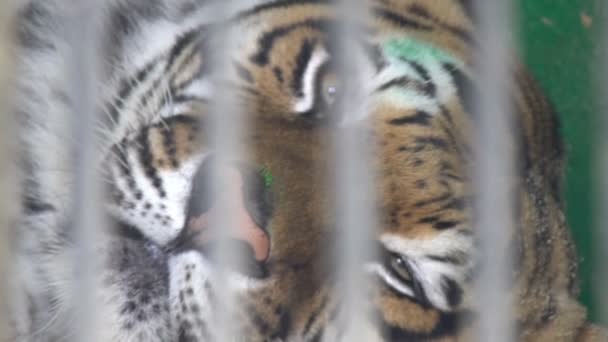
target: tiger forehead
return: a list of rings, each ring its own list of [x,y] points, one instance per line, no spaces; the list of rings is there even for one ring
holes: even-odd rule
[[[454,85],[444,86],[446,70],[437,70],[441,68],[460,69],[465,75],[469,61],[468,56],[471,40],[471,25],[458,2],[446,1],[440,6],[419,1],[370,1],[370,19],[366,24],[365,34],[359,37],[364,54],[372,57],[363,61],[362,67],[370,70],[382,67],[385,62],[391,66],[381,73],[365,72],[370,81],[367,87],[382,86],[374,83],[392,79],[394,84],[387,83],[379,96],[371,92],[378,101],[393,101],[402,106],[419,106],[430,112],[438,112],[437,100],[445,103],[454,93]],[[332,59],[332,42],[329,33],[335,22],[335,10],[329,3],[317,1],[300,1],[284,5],[264,5],[244,16],[239,30],[247,33],[241,36],[241,47],[237,53],[234,73],[245,89],[245,98],[255,101],[250,108],[264,108],[257,111],[308,113],[317,110],[318,93],[331,90],[318,88],[327,86],[325,81],[327,74],[325,64]],[[419,90],[425,91],[429,89],[427,76],[433,78],[439,91],[437,99],[418,95]],[[434,63],[425,69],[419,68],[420,64]],[[415,77],[398,78],[409,73]],[[400,89],[411,88],[405,92]]]
[[[422,0],[387,0],[381,1],[371,0],[367,2],[369,10],[368,20],[365,24],[369,33],[376,38],[382,40],[395,35],[402,37],[407,36],[426,41],[442,47],[468,62],[472,40],[473,25],[468,16],[463,10],[461,1],[449,0],[437,2]],[[277,35],[288,35],[301,29],[309,28],[317,31],[321,34],[327,34],[337,13],[331,2],[314,0],[310,1],[292,1],[287,5],[278,2],[273,5],[259,6],[257,10],[250,11],[243,15],[242,27],[244,31],[254,30],[258,36],[258,45],[262,45],[264,38],[269,34],[276,39]]]

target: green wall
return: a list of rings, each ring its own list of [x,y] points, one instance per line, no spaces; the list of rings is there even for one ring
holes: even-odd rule
[[[592,267],[592,229],[593,225],[592,200],[594,196],[591,177],[592,171],[592,134],[595,118],[593,95],[592,91],[594,70],[593,63],[596,46],[593,42],[593,32],[598,27],[597,9],[600,0],[519,0],[520,8],[520,32],[522,53],[530,69],[543,86],[555,105],[561,117],[563,134],[566,140],[569,155],[566,186],[567,216],[578,247],[582,290],[581,299],[590,309],[592,319],[597,319],[591,287]]]

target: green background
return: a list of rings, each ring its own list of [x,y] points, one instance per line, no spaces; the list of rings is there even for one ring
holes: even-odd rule
[[[568,151],[568,161],[566,186],[567,216],[577,244],[580,261],[581,288],[582,288],[581,300],[589,307],[592,320],[597,320],[598,314],[592,294],[592,228],[594,224],[593,217],[592,156],[593,128],[596,121],[593,88],[594,62],[597,46],[594,33],[599,27],[599,19],[597,15],[599,0],[519,0],[520,8],[519,12],[521,52],[533,74],[541,83],[556,107],[561,117],[563,134],[565,138]]]

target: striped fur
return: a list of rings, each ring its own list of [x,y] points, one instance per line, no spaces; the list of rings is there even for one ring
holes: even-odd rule
[[[102,339],[110,341],[204,341],[212,338],[216,300],[211,276],[214,264],[186,234],[190,202],[200,169],[214,156],[207,142],[209,105],[213,98],[210,67],[215,39],[227,29],[238,33],[238,52],[231,58],[229,79],[234,100],[241,104],[252,127],[239,143],[250,153],[240,164],[270,170],[275,180],[271,189],[272,207],[260,188],[247,188],[248,211],[271,232],[272,248],[261,278],[232,272],[226,285],[236,291],[240,308],[233,327],[248,341],[340,341],[341,328],[335,318],[340,305],[339,290],[325,253],[336,231],[323,171],[330,165],[329,146],[334,128],[330,115],[340,96],[340,83],[332,63],[331,29],[336,13],[326,0],[257,1],[227,18],[215,18],[212,5],[202,0],[111,0],[104,9],[107,30],[100,87],[100,168],[109,193],[104,206],[114,225],[97,246],[102,264],[99,287],[104,301]],[[478,304],[470,287],[480,262],[472,228],[471,143],[470,137],[476,124],[470,102],[475,93],[475,80],[471,77],[474,24],[470,16],[470,0],[369,0],[372,15],[358,40],[370,103],[367,113],[370,141],[375,142],[379,221],[376,242],[381,255],[360,267],[376,286],[368,292],[369,315],[378,319],[376,338],[381,341],[470,341]],[[69,334],[73,305],[70,290],[72,245],[68,232],[71,182],[68,122],[71,99],[63,72],[68,67],[62,57],[66,50],[61,21],[66,18],[59,0],[32,0],[21,3],[18,32],[21,57],[17,109],[22,121],[24,156],[24,214],[19,226],[19,244],[15,328],[17,341],[59,341]],[[577,303],[576,258],[564,216],[560,189],[563,155],[556,118],[552,108],[523,67],[515,65],[512,95],[518,116],[513,134],[521,154],[516,182],[518,228],[504,245],[517,253],[515,282],[507,287],[518,297],[516,316],[521,341],[604,341],[600,331],[586,323],[584,307]]]

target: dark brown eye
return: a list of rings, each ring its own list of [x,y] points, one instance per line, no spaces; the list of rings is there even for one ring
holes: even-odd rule
[[[402,256],[397,254],[394,254],[390,256],[389,266],[391,270],[395,276],[399,277],[399,279],[405,283],[411,283],[413,280],[410,268],[406,260]]]

